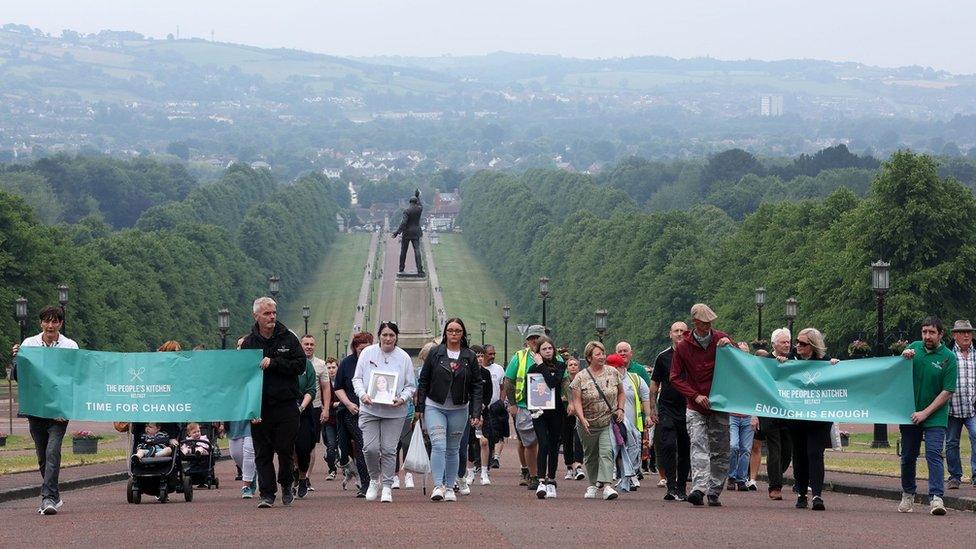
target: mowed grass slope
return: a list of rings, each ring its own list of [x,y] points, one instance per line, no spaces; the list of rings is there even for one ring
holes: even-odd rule
[[[431,245],[447,315],[461,317],[469,333],[469,343],[481,343],[480,321],[484,320],[487,324],[485,342],[496,346],[497,354],[496,361],[503,364],[508,359],[502,357],[504,339],[502,309],[508,302],[508,298],[480,260],[475,256],[459,234],[441,234],[437,245]],[[521,347],[521,338],[515,326],[520,320],[513,315],[509,322],[509,353]]]
[[[311,279],[303,287],[298,296],[286,298],[287,310],[280,311],[281,320],[296,333],[301,334],[304,328],[301,307],[307,304],[310,308],[309,331],[317,337],[319,345],[315,355],[321,356],[322,322],[329,322],[329,352],[334,354],[335,345],[333,337],[337,329],[345,339],[349,334],[354,318],[368,253],[370,238],[370,233],[338,234],[329,252]]]

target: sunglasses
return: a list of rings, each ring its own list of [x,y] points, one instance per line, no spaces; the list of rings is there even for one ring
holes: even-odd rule
[[[796,346],[799,347],[807,347],[811,345],[810,343],[805,341],[797,340],[796,342]]]

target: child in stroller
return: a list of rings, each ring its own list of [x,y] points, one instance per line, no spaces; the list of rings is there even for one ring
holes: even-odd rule
[[[185,456],[194,455],[209,455],[210,451],[210,442],[208,437],[202,434],[200,424],[191,422],[187,424],[185,428],[186,434],[186,438],[180,446],[181,453]]]
[[[147,457],[166,457],[172,455],[173,449],[169,445],[170,436],[165,431],[161,431],[158,424],[154,423],[146,423],[144,433],[140,436],[138,445],[135,453],[132,457],[133,462],[138,462]]]
[[[206,435],[202,434],[202,427],[197,423],[188,423],[185,428],[186,437],[180,441],[181,464],[184,476],[190,479],[190,484],[200,488],[219,487],[219,480],[215,474],[215,467],[216,461],[220,456],[220,448]]]

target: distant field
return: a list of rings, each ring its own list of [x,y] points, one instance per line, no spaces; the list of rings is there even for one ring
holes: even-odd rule
[[[502,308],[507,302],[507,297],[491,276],[484,265],[473,254],[459,234],[439,234],[439,244],[432,246],[435,264],[448,316],[457,316],[463,320],[471,336],[471,343],[480,343],[481,339],[479,324],[483,319],[487,324],[486,343],[494,344],[498,353],[496,360],[501,363],[504,339],[502,312]],[[520,346],[520,336],[515,326],[518,321],[513,315],[509,322],[509,353]]]
[[[358,296],[361,286],[364,267],[366,263],[370,237],[368,233],[340,234],[327,255],[313,276],[295,299],[287,298],[288,310],[281,312],[282,321],[299,335],[303,331],[304,323],[301,314],[301,306],[308,304],[311,309],[309,331],[316,335],[321,349],[322,323],[329,322],[329,353],[334,354],[335,344],[332,338],[337,329],[345,336],[349,333],[355,315]]]

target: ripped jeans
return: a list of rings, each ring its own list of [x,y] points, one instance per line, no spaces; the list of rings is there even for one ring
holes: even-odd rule
[[[447,410],[428,405],[424,417],[425,426],[429,435],[431,443],[431,467],[434,486],[444,486],[452,489],[456,480],[459,464],[459,447],[468,419],[468,407],[456,410]]]

